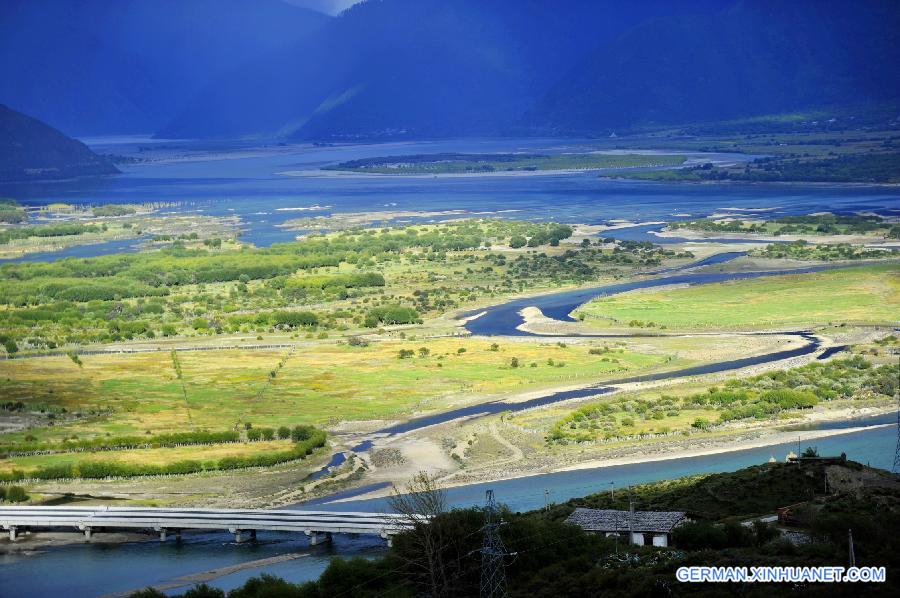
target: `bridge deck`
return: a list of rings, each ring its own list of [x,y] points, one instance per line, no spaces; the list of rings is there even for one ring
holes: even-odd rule
[[[204,530],[227,530],[233,533],[262,530],[303,532],[308,535],[337,533],[372,534],[387,538],[410,527],[410,520],[398,515],[377,513],[310,511],[297,510],[172,508],[95,506],[91,507],[65,506],[27,507],[0,507],[0,527],[9,531],[13,540],[18,529],[55,528],[72,528],[88,532],[98,529],[151,529],[163,532],[189,529]]]

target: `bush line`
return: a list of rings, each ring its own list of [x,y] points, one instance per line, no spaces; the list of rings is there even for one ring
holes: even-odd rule
[[[258,455],[227,457],[214,461],[183,460],[164,465],[132,464],[99,461],[43,466],[31,471],[16,470],[0,473],[0,482],[12,482],[26,480],[98,479],[106,478],[188,474],[209,471],[223,471],[253,467],[272,466],[290,461],[303,459],[316,449],[324,446],[326,441],[326,432],[309,426],[296,426],[292,432],[295,442],[289,450]]]

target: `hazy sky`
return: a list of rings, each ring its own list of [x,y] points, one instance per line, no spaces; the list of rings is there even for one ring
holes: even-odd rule
[[[361,0],[285,0],[290,3],[319,11],[328,14],[335,15]]]

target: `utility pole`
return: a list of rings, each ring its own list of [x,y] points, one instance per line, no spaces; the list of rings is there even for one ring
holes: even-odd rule
[[[632,545],[634,537],[633,531],[634,519],[634,506],[633,493],[631,487],[629,487],[629,517],[628,524],[629,530],[628,543]]]
[[[499,529],[502,524],[500,520],[498,507],[495,501],[493,490],[487,490],[484,511],[483,539],[481,567],[480,598],[505,598],[507,594],[504,559],[507,554],[499,534]]]
[[[856,567],[855,554],[852,533],[852,529],[848,529],[849,554],[849,567]]]
[[[615,529],[614,538],[615,554],[618,555],[618,550],[619,528],[619,512],[615,510]]]

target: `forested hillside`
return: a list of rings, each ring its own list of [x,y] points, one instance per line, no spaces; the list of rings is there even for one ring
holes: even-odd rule
[[[110,174],[119,172],[115,167],[89,149],[86,145],[35,119],[10,109],[0,103],[0,181],[34,180],[41,179],[59,179],[82,175],[99,174]]]

